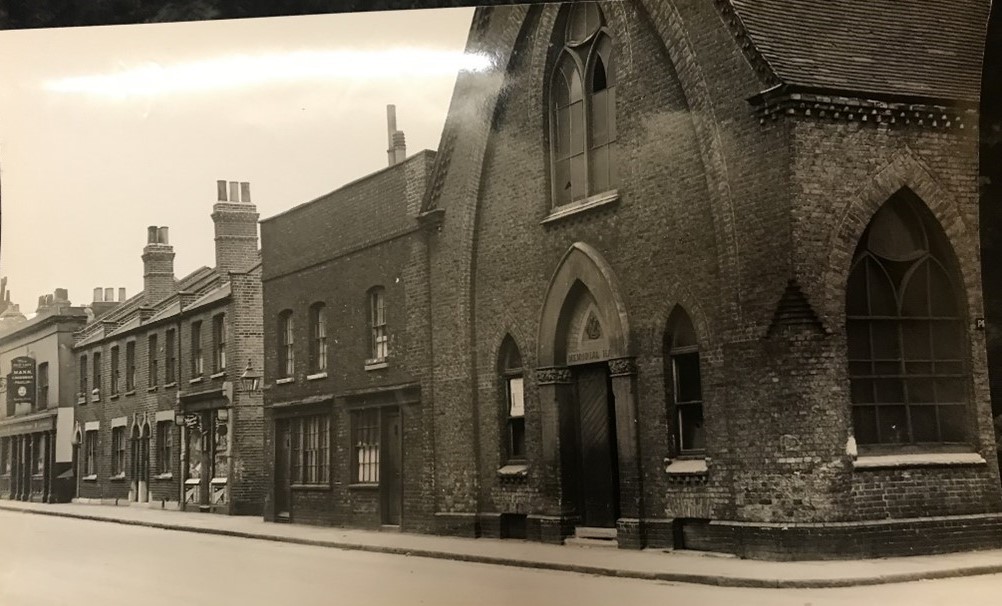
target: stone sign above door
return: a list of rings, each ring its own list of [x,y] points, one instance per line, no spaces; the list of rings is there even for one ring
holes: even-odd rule
[[[585,290],[578,297],[571,314],[567,332],[567,353],[566,360],[568,365],[593,363],[605,360],[610,357],[610,349],[606,332],[601,321],[601,314],[591,293]]]

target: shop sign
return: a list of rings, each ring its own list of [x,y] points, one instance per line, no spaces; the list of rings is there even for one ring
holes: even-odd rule
[[[25,403],[34,405],[36,393],[36,364],[34,359],[26,356],[22,356],[13,359],[11,363],[11,373],[8,388],[11,403],[15,405]]]

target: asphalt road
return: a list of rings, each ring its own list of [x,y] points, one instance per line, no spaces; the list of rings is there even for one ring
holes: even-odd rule
[[[827,606],[839,604],[926,605],[996,605],[1002,603],[1002,575],[995,575],[855,588],[794,590],[740,589],[622,579],[305,546],[0,511],[0,606],[93,605],[283,605],[473,605],[672,605]]]

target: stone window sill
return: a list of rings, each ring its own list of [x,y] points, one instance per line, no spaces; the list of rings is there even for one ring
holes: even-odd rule
[[[110,477],[109,480],[112,481],[117,482],[121,482],[125,480],[125,475],[124,473],[120,473],[118,474]]]
[[[212,374],[209,378],[212,379],[216,379],[224,377],[226,373],[225,370]]]
[[[78,397],[77,400],[77,404],[79,405],[83,405],[87,404],[87,398],[83,397]]]
[[[116,393],[117,394],[112,394],[109,399],[112,400],[117,400],[120,396],[120,395]]]
[[[542,224],[552,224],[568,217],[594,209],[613,204],[619,202],[619,194],[618,190],[613,190],[595,195],[563,205],[554,208],[548,216],[540,222]]]
[[[153,479],[158,480],[172,480],[173,476],[172,472],[165,472],[167,473],[162,473],[157,475],[153,477]]]
[[[388,364],[387,360],[383,359],[384,360],[368,360],[365,362],[364,369],[365,371],[369,371],[387,368]]]
[[[679,459],[669,460],[665,468],[665,472],[669,475],[704,475],[708,473],[708,466],[705,458],[683,459]]]
[[[327,484],[293,484],[289,487],[293,490],[300,491],[329,491],[331,487]]]
[[[306,380],[309,381],[313,381],[315,380],[326,379],[328,376],[325,370],[324,372],[319,372],[311,375],[307,375]]]
[[[528,473],[528,466],[524,463],[510,463],[503,466],[497,470],[497,476],[504,478],[513,478],[526,477]]]
[[[203,382],[204,378],[202,376],[198,376],[189,380],[189,384],[195,384]]]
[[[85,476],[80,479],[83,481],[92,482],[96,482],[98,478],[96,474],[90,474],[92,475]]]
[[[42,473],[36,473],[32,474],[32,480],[37,480],[44,479],[44,474]]]
[[[123,394],[126,396],[131,396],[135,395],[136,391],[135,389],[130,389]]]
[[[987,462],[979,453],[924,453],[920,454],[859,456],[853,463],[854,469],[878,469],[944,466],[983,465]]]
[[[294,382],[294,377],[284,377],[275,380],[275,384],[280,385],[289,384]]]
[[[154,386],[148,387],[147,391],[151,393],[154,392],[158,391],[159,387],[160,386],[155,385]]]
[[[347,486],[349,489],[370,490],[375,490],[379,488],[379,483],[354,483]]]
[[[164,385],[165,390],[166,389],[175,388],[177,387],[177,383],[175,382],[171,382]]]

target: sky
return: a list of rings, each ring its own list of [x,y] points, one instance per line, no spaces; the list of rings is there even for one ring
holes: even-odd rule
[[[263,219],[321,195],[387,165],[386,105],[396,104],[397,128],[405,132],[408,154],[437,148],[458,70],[486,68],[484,58],[462,54],[474,9],[464,8],[185,23],[15,31],[0,31],[0,238],[0,275],[7,276],[13,302],[27,315],[36,309],[38,296],[66,287],[75,306],[92,302],[94,287],[126,287],[128,297],[142,290],[142,253],[148,225],[167,226],[175,253],[175,277],[215,263],[211,212],[218,180],[250,182],[252,200]]]

